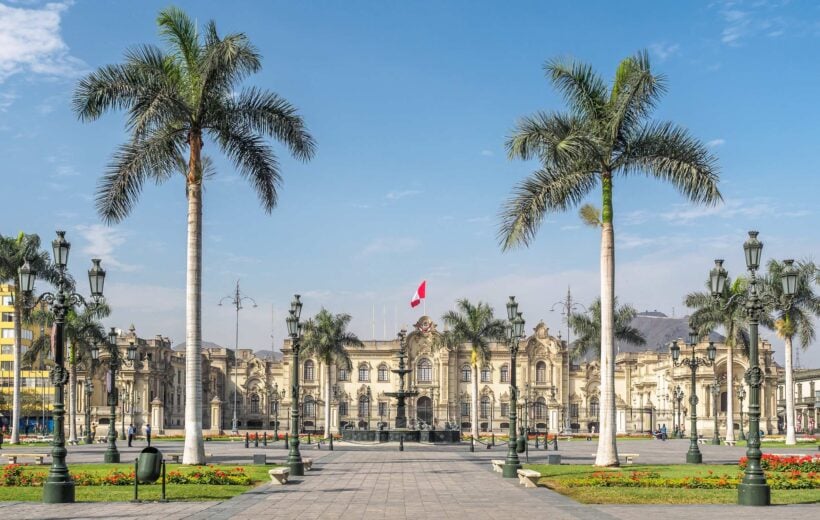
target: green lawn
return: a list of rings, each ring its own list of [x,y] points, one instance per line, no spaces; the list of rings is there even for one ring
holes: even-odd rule
[[[627,472],[638,471],[651,471],[659,473],[663,477],[675,478],[688,477],[708,477],[710,471],[715,475],[734,475],[740,471],[736,464],[716,465],[644,465],[638,464],[620,468],[598,468],[586,465],[568,465],[528,465],[524,467],[540,472],[542,476],[538,484],[547,487],[582,503],[599,504],[731,504],[737,503],[737,491],[733,489],[636,488],[626,487],[571,487],[563,484],[567,479],[587,476],[600,471]],[[820,489],[808,490],[772,490],[772,504],[820,503]]]
[[[267,471],[277,465],[250,465],[246,466],[234,465],[221,466],[216,464],[214,467],[234,468],[242,467],[255,483],[249,486],[237,485],[186,485],[170,484],[166,485],[166,497],[170,500],[188,500],[192,501],[215,500],[224,500],[245,492],[268,479]],[[77,501],[104,502],[127,501],[133,499],[133,485],[126,486],[79,486],[75,487]],[[40,501],[42,497],[42,487],[0,487],[0,501]],[[75,464],[70,466],[70,470],[96,474],[106,474],[116,469],[125,472],[133,471],[133,464]],[[139,491],[140,499],[147,500],[159,500],[162,487],[158,483],[153,485],[140,485]],[[173,464],[167,464],[167,472],[173,471],[192,472],[196,471],[196,467]],[[25,471],[47,473],[49,466],[26,466]]]

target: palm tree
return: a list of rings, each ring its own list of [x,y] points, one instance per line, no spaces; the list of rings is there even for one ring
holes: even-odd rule
[[[185,179],[188,204],[186,336],[186,387],[184,464],[205,464],[202,427],[201,325],[202,229],[202,194],[204,175],[202,151],[206,136],[232,160],[241,175],[252,184],[267,214],[275,207],[281,178],[277,156],[264,138],[273,138],[284,144],[296,158],[307,161],[313,156],[315,145],[296,109],[278,94],[255,88],[240,89],[240,82],[261,68],[261,57],[243,33],[219,36],[214,22],[210,20],[201,36],[194,22],[181,10],[169,6],[157,16],[160,33],[168,50],[146,45],[127,51],[124,63],[101,67],[81,80],[74,94],[74,109],[80,120],[95,121],[107,110],[123,109],[128,112],[129,141],[120,146],[99,184],[96,201],[98,213],[106,223],[118,223],[131,212],[146,179],[161,183],[173,176],[180,161],[186,163]]]
[[[54,271],[47,252],[40,249],[40,240],[37,234],[26,234],[21,232],[17,237],[8,237],[0,235],[0,281],[11,284],[13,293],[14,315],[13,381],[12,414],[12,426],[10,444],[19,444],[21,401],[21,351],[22,323],[27,311],[17,282],[18,276],[18,270],[23,264],[25,260],[29,261],[32,268],[38,276],[48,281],[54,281]]]
[[[614,357],[615,270],[613,211],[613,185],[615,176],[645,175],[669,182],[692,202],[713,204],[721,200],[715,159],[704,144],[690,135],[685,129],[670,122],[652,122],[647,119],[665,89],[665,78],[652,73],[647,52],[640,52],[620,62],[610,89],[588,64],[551,60],[545,67],[548,76],[556,88],[563,93],[569,108],[567,112],[539,113],[522,119],[507,142],[509,158],[540,159],[541,165],[532,176],[519,184],[502,210],[499,236],[503,250],[531,243],[546,215],[576,207],[601,183],[601,300],[602,304],[601,393],[601,426],[595,466],[618,466],[615,422]]]
[[[480,301],[474,305],[466,299],[458,299],[457,304],[457,310],[445,313],[442,318],[460,344],[469,343],[471,347],[472,387],[471,398],[471,433],[474,438],[478,438],[478,391],[479,365],[484,365],[490,358],[490,342],[503,340],[505,336],[505,321],[494,318],[493,309],[486,303]]]
[[[690,293],[685,298],[684,303],[695,311],[690,318],[690,324],[698,333],[700,337],[708,336],[715,328],[721,327],[725,334],[725,345],[727,349],[726,371],[727,389],[726,411],[727,423],[725,436],[727,441],[734,441],[734,384],[733,373],[735,348],[740,347],[742,353],[748,357],[749,347],[748,317],[741,298],[736,297],[747,293],[748,283],[743,277],[739,277],[733,282],[727,278],[723,293],[714,299],[710,291],[710,282],[706,283],[707,291]],[[763,321],[769,323],[764,316]]]
[[[569,323],[576,335],[576,339],[572,343],[572,348],[570,352],[571,359],[576,360],[586,357],[590,352],[600,357],[601,339],[601,301],[599,297],[593,302],[585,312],[572,312],[569,317]],[[642,346],[647,342],[641,331],[630,325],[637,314],[636,310],[629,304],[618,307],[616,298],[615,303],[616,307],[614,324],[615,339],[633,345]]]
[[[69,392],[69,443],[77,443],[77,369],[79,364],[85,365],[87,371],[90,367],[90,351],[95,343],[102,343],[106,340],[104,326],[98,321],[110,315],[110,309],[106,303],[90,308],[86,308],[79,312],[73,309],[69,310],[66,315],[63,332],[68,352],[69,374],[68,388]],[[32,366],[37,359],[44,358],[51,348],[51,334],[41,334],[32,344],[24,356],[24,362]],[[33,324],[40,325],[41,330],[51,330],[54,322],[54,314],[50,311],[41,309],[33,312],[29,321]]]
[[[796,336],[805,350],[816,338],[814,319],[820,316],[820,297],[814,293],[811,285],[817,268],[812,262],[802,262],[797,265],[798,275],[796,293],[787,303],[783,295],[783,290],[780,280],[785,264],[772,259],[768,264],[768,273],[763,278],[763,289],[769,293],[778,304],[766,309],[774,314],[775,319],[772,327],[784,341],[785,347],[786,434],[786,445],[795,445],[796,441],[794,421],[795,417],[793,371],[793,340]]]
[[[341,314],[333,315],[323,307],[316,316],[308,320],[304,325],[304,336],[301,346],[303,352],[310,356],[314,356],[325,365],[326,373],[325,396],[325,423],[324,434],[326,438],[331,435],[330,426],[330,413],[332,374],[331,367],[343,365],[349,370],[353,367],[347,349],[351,347],[364,347],[364,345],[355,334],[346,330],[352,318],[347,314]]]

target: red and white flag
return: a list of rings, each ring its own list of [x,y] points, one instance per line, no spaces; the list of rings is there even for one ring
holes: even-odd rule
[[[410,302],[411,308],[414,308],[420,304],[422,300],[426,298],[426,280],[421,282],[414,295]]]

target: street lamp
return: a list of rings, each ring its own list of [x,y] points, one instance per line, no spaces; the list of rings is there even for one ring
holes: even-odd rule
[[[711,386],[711,391],[713,404],[714,426],[714,430],[712,442],[713,445],[720,445],[719,431],[718,404],[718,400],[720,392],[720,388],[719,383],[716,377],[714,382]]]
[[[686,457],[686,462],[696,464],[702,463],[702,455],[698,447],[696,407],[698,402],[698,398],[696,394],[696,372],[699,366],[712,366],[714,362],[716,351],[714,343],[710,341],[707,350],[707,358],[699,357],[695,355],[698,336],[694,330],[690,330],[688,347],[691,347],[691,356],[680,360],[680,348],[675,340],[672,343],[671,350],[674,366],[688,366],[691,371],[691,393],[689,401],[691,408],[691,417],[690,445]]]
[[[92,377],[95,364],[99,356],[99,348],[95,342],[90,350],[91,358],[90,363],[88,368],[84,386],[86,399],[85,400],[85,444],[92,444],[91,427],[91,406],[90,406],[93,389]]]
[[[107,342],[109,373],[107,376],[106,381],[108,396],[108,404],[110,407],[109,428],[107,438],[108,442],[104,456],[105,463],[120,463],[120,457],[116,444],[117,435],[116,428],[116,409],[118,405],[118,392],[115,384],[117,371],[122,367],[123,363],[117,344],[118,335],[115,328],[112,326],[108,334]],[[129,364],[133,364],[133,362],[136,358],[137,350],[133,342],[131,342],[126,351],[126,357]],[[92,348],[91,353],[94,360],[99,358],[99,347],[96,343]],[[122,429],[124,433],[124,413],[122,413],[123,423]]]
[[[744,378],[749,388],[749,431],[746,454],[748,461],[742,480],[738,487],[738,503],[742,505],[771,505],[771,492],[761,465],[760,434],[760,388],[763,384],[764,378],[763,370],[759,367],[758,340],[758,326],[765,304],[780,304],[789,309],[797,287],[798,273],[791,259],[784,260],[784,266],[780,281],[782,285],[783,301],[779,301],[767,294],[759,292],[756,272],[760,265],[763,244],[757,239],[758,231],[749,231],[749,237],[743,244],[744,254],[749,277],[748,292],[732,295],[726,305],[736,300],[745,305],[749,323],[749,366]],[[717,302],[723,293],[728,275],[726,270],[722,267],[723,259],[716,259],[714,268],[710,272],[710,287],[713,296]]]
[[[504,478],[517,478],[517,470],[522,467],[516,450],[517,438],[516,428],[517,410],[516,365],[517,354],[519,349],[519,341],[523,336],[525,322],[523,319],[514,296],[510,296],[508,303],[506,304],[508,320],[506,331],[508,344],[511,354],[510,397],[510,423],[507,455],[502,474]]]
[[[69,310],[78,305],[94,308],[102,302],[106,271],[100,266],[100,259],[92,259],[92,266],[88,273],[91,296],[90,304],[80,295],[74,292],[73,283],[67,273],[67,266],[71,244],[65,240],[65,231],[57,231],[57,238],[52,242],[53,258],[57,272],[56,293],[45,292],[33,300],[34,285],[37,274],[27,259],[18,271],[19,285],[22,292],[24,305],[31,308],[42,301],[49,305],[54,315],[54,324],[53,345],[55,345],[54,366],[51,370],[50,378],[54,388],[55,401],[53,410],[55,429],[51,455],[53,461],[46,481],[43,487],[43,502],[48,503],[73,503],[75,499],[75,486],[65,461],[67,453],[65,446],[64,425],[65,406],[64,399],[64,387],[68,380],[68,373],[64,365],[64,352],[65,348],[64,327],[66,316]]]
[[[552,313],[558,305],[562,310],[562,316],[565,318],[567,327],[567,338],[566,342],[567,346],[566,365],[567,376],[569,381],[571,362],[569,354],[569,348],[571,344],[571,334],[570,317],[573,311],[582,310],[587,313],[587,308],[582,304],[575,302],[572,298],[570,288],[568,287],[566,298],[553,304],[550,310]],[[570,406],[570,392],[568,387],[564,392],[564,398],[563,409],[567,410],[564,416],[563,427],[565,432],[570,431],[570,419],[568,411]],[[558,338],[560,343],[560,330]]]
[[[677,385],[672,396],[677,403],[677,411],[676,415],[677,419],[677,425],[676,438],[681,439],[683,438],[682,406],[682,401],[684,397],[684,393],[680,385]]]
[[[289,439],[290,445],[289,453],[287,462],[292,476],[304,476],[304,466],[299,449],[299,365],[299,353],[302,328],[299,322],[302,306],[298,293],[291,303],[291,307],[286,321],[288,333],[291,337],[292,355],[291,380],[292,387],[291,392],[291,431]]]
[[[234,396],[232,424],[231,433],[237,436],[238,432],[237,403],[238,391],[238,381],[237,377],[238,363],[238,349],[239,327],[239,311],[243,308],[241,304],[245,301],[251,301],[255,309],[257,306],[256,302],[250,297],[242,295],[240,289],[239,280],[237,280],[234,294],[225,297],[219,302],[219,306],[222,306],[223,302],[227,300],[235,307],[236,314],[235,327],[235,345],[234,368]]]
[[[743,416],[743,402],[746,397],[746,391],[744,385],[740,384],[738,389],[737,394],[740,404],[740,427],[739,440],[744,441],[747,439],[744,433]]]

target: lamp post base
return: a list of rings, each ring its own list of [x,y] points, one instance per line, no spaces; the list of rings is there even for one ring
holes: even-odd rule
[[[509,461],[504,463],[502,474],[503,478],[518,478],[517,470],[522,468],[521,463],[510,463]]]
[[[43,503],[75,503],[75,485],[73,481],[69,480],[67,481],[48,481],[43,484]]]
[[[702,464],[702,454],[699,450],[697,451],[693,451],[689,450],[686,455],[686,463],[691,464]]]
[[[104,454],[104,463],[120,463],[120,452],[108,449]]]
[[[765,484],[758,484],[740,483],[738,486],[738,505],[757,506],[766,506],[771,505],[771,489],[769,485]]]
[[[713,438],[711,442],[712,445],[720,445],[721,443],[720,439],[717,436]]]
[[[290,470],[290,477],[297,476],[305,476],[304,463],[300,461],[301,462],[288,462],[287,464]]]

